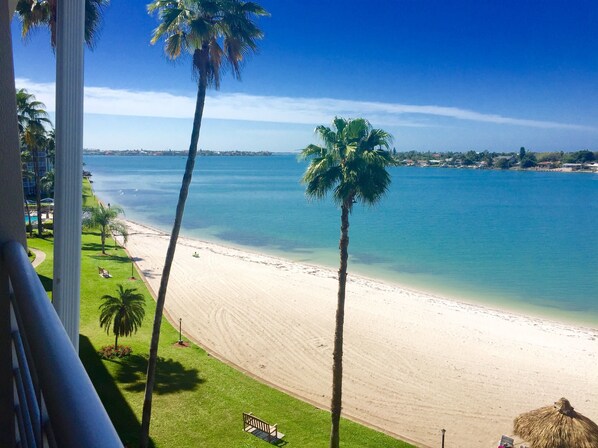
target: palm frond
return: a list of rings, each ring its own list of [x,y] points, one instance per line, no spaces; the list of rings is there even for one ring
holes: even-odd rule
[[[123,209],[115,204],[109,208],[103,206],[103,204],[99,204],[98,206],[88,207],[84,207],[82,225],[86,228],[93,228],[97,227],[108,228],[114,225],[121,225],[117,220],[118,215],[124,214]]]
[[[242,64],[248,54],[257,52],[257,40],[262,38],[263,34],[254,22],[255,18],[269,15],[264,9],[255,3],[236,0],[155,0],[147,6],[149,14],[157,13],[160,23],[153,33],[151,43],[155,44],[162,38],[165,42],[165,51],[171,59],[175,59],[186,50],[192,55],[192,71],[209,86],[219,88],[222,74],[228,67],[235,78],[240,79]]]
[[[100,32],[101,24],[101,18],[103,13],[103,9],[109,4],[109,0],[86,0],[85,3],[85,28],[84,26],[85,41],[89,49],[94,49],[98,37]]]
[[[165,52],[167,56],[171,59],[175,59],[179,57],[181,53],[184,44],[185,38],[184,32],[180,31],[170,35],[165,41]]]
[[[48,27],[50,31],[52,48],[56,48],[56,32],[57,0],[19,0],[17,4],[16,11],[21,20],[21,31],[23,38],[26,38],[35,27]],[[109,0],[85,0],[85,23],[84,28],[85,42],[90,49],[93,49],[100,29],[102,12],[104,8],[108,5]]]
[[[209,70],[208,85],[214,85],[215,89],[219,89],[220,85],[220,76],[222,65],[222,61],[225,54],[224,50],[220,46],[216,39],[213,39],[210,43],[208,52],[209,56]]]
[[[113,234],[117,234],[123,237],[124,242],[127,243],[128,239],[128,230],[125,224],[119,221],[114,221],[110,226],[110,230]]]
[[[254,2],[240,2],[240,9],[247,15],[254,15],[259,16],[270,17],[271,15],[260,5]]]
[[[310,158],[311,157],[317,156],[321,156],[325,155],[326,151],[326,149],[316,145],[310,144],[300,152],[298,156],[299,160],[306,160]]]
[[[324,198],[331,191],[334,202],[338,205],[348,205],[350,210],[355,201],[370,205],[377,203],[387,191],[392,179],[386,168],[395,164],[390,152],[384,149],[390,147],[391,135],[382,130],[373,129],[369,122],[363,118],[349,119],[335,117],[331,128],[319,125],[315,130],[325,146],[310,145],[300,152],[300,159],[310,161],[301,182],[306,185],[306,193],[309,197]]]
[[[315,132],[323,142],[327,149],[332,150],[337,140],[337,133],[328,127],[321,125],[316,127]],[[340,129],[336,127],[336,123],[332,123],[337,130]]]

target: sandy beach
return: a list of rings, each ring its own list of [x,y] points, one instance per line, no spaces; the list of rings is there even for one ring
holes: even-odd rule
[[[440,446],[440,429],[446,428],[447,445],[473,448],[495,447],[500,435],[512,433],[512,421],[519,413],[550,404],[564,395],[579,412],[598,422],[598,330],[578,327],[462,303],[360,277],[350,275],[347,287],[345,330],[343,415],[424,447]],[[285,391],[323,408],[329,408],[331,381],[332,345],[337,288],[336,271],[186,238],[180,238],[166,301],[167,314],[176,322],[182,317],[184,334],[216,356]],[[130,235],[126,246],[153,292],[158,291],[168,238],[165,233],[128,221]]]

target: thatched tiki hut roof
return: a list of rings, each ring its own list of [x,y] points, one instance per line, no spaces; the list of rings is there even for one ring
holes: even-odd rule
[[[552,406],[543,407],[520,415],[514,421],[514,433],[530,444],[532,448],[598,448],[598,425],[586,417],[576,412],[567,399],[561,398]]]

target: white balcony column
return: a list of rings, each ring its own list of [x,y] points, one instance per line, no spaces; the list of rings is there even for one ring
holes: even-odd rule
[[[10,22],[15,5],[15,1],[0,0],[0,246],[11,240],[17,241],[26,246],[26,241],[23,215],[23,194],[16,108],[14,70],[11,37]],[[11,325],[10,318],[10,289],[8,277],[0,254],[0,446],[15,446],[13,386]]]
[[[26,246],[26,240],[24,228],[23,211],[23,190],[16,106],[16,96],[10,22],[15,4],[6,0],[0,0],[0,181],[0,245],[10,240],[15,240]]]
[[[56,310],[77,352],[79,347],[80,275],[81,267],[81,221],[82,199],[82,178],[84,55],[84,0],[62,0],[57,3],[56,79],[56,150],[55,181],[54,238],[54,268],[53,301]]]

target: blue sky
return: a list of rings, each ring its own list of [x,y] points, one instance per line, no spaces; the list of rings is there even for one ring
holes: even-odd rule
[[[397,150],[470,150],[513,151],[521,146],[538,151],[598,149],[598,2],[591,0],[466,1],[424,0],[373,0],[367,1],[265,0],[260,2],[272,15],[258,21],[265,34],[258,53],[246,62],[241,83],[225,75],[220,91],[209,91],[200,141],[202,149],[293,151],[315,141],[314,126],[329,123],[334,115],[369,118],[373,125],[393,133]],[[85,147],[107,149],[184,149],[188,147],[196,88],[188,57],[174,63],[165,58],[162,46],[148,44],[157,20],[146,13],[146,0],[113,0],[105,12],[96,50],[86,53],[85,85],[86,89]],[[21,39],[17,17],[12,21],[17,86],[29,88],[53,110],[54,59],[47,31],[38,30],[25,42]]]

